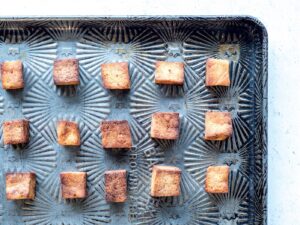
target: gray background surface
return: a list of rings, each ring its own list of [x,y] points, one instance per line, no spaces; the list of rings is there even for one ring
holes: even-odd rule
[[[25,1],[1,2],[0,16],[40,15],[45,16],[53,15],[57,16],[62,15],[246,15],[251,15],[260,19],[265,25],[268,31],[269,37],[269,144],[269,172],[268,221],[270,225],[284,224],[295,225],[300,224],[299,210],[300,206],[300,181],[298,173],[300,169],[300,153],[298,147],[300,143],[299,133],[300,123],[300,104],[297,98],[300,94],[299,81],[300,49],[299,40],[300,30],[299,17],[300,5],[298,0],[276,1],[267,0],[263,1],[222,1],[212,0],[208,1],[192,0],[180,1],[172,0],[146,0],[132,1],[128,0],[90,1],[86,0],[82,3],[73,1],[37,1],[29,0]]]

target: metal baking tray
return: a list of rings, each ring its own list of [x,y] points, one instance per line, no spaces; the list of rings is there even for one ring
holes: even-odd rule
[[[0,88],[1,143],[0,156],[1,180],[0,223],[5,225],[36,224],[63,225],[96,224],[195,225],[218,224],[222,225],[245,224],[267,224],[267,44],[268,40],[266,29],[257,19],[246,16],[188,17],[171,16],[167,17],[122,17],[0,18],[0,61],[21,59],[24,67],[25,89],[18,91],[6,91]],[[149,194],[151,170],[153,164],[176,165],[182,169],[181,195],[177,197],[151,198]],[[106,151],[102,149],[99,127],[100,122],[106,119],[124,119],[130,122],[134,147],[129,151]],[[37,192],[35,201],[6,201],[4,173],[14,171],[34,171],[37,175]],[[156,141],[149,138],[150,114],[159,111],[175,111],[181,113],[180,138],[175,141]],[[203,141],[204,113],[209,110],[231,111],[233,118],[233,136],[226,141],[220,142]],[[130,91],[110,91],[103,88],[100,73],[100,63],[128,61],[132,85]],[[86,171],[88,175],[88,198],[81,200],[64,201],[60,196],[59,173],[63,171]],[[123,168],[128,171],[128,201],[123,204],[112,204],[105,201],[104,183],[103,175],[105,170]],[[231,84],[229,88],[220,87],[208,89],[204,86],[205,62],[208,57],[231,59]],[[52,77],[53,61],[58,58],[75,58],[79,58],[80,82],[79,87],[55,87]],[[178,61],[185,63],[185,81],[183,86],[156,85],[153,81],[155,62],[159,60]],[[30,142],[25,146],[14,147],[2,145],[2,121],[24,117],[30,121]],[[204,191],[205,172],[208,165],[226,164],[230,166],[230,190],[228,194],[210,195]],[[80,126],[82,143],[81,147],[70,148],[59,146],[56,141],[56,121],[63,118],[77,121]]]

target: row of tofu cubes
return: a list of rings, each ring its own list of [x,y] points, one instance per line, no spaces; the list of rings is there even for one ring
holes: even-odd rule
[[[128,63],[124,62],[119,62],[117,63],[109,63],[101,65],[101,73],[104,87],[108,89],[130,89],[130,79],[128,67]],[[184,64],[181,62],[173,62],[160,61],[156,62],[155,83],[160,84],[183,85],[184,81]],[[80,82],[78,68],[78,59],[61,59],[54,62],[53,75],[54,83],[57,85],[78,85]],[[220,59],[215,59],[209,58],[206,63],[206,86],[230,86],[229,65],[229,61]],[[2,87],[5,89],[20,89],[24,87],[23,70],[22,62],[18,60],[19,61],[4,61],[1,67]]]
[[[181,169],[173,166],[155,165],[152,169],[151,188],[150,195],[155,197],[180,196]],[[36,177],[35,173],[29,172],[25,173],[6,173],[6,196],[8,200],[35,199]],[[125,202],[127,199],[127,174],[126,170],[113,170],[105,172],[105,191],[106,201],[111,202]],[[87,184],[86,186],[87,173],[83,172],[60,172],[61,187],[61,191],[63,199],[74,199],[87,197]],[[228,188],[229,166],[211,166],[207,169],[205,190],[209,193],[228,193]]]
[[[105,148],[125,148],[130,149],[132,146],[130,127],[128,122],[124,120],[120,121],[112,120],[114,121],[104,121],[101,123],[102,145]],[[159,112],[152,115],[151,129],[150,133],[152,138],[160,139],[173,140],[177,139],[179,136],[179,124],[180,122],[179,113],[169,112]],[[224,140],[230,136],[232,132],[232,127],[231,114],[228,112],[206,112],[205,119],[205,134],[204,138],[207,140]],[[26,120],[13,120],[3,122],[3,134],[4,144],[26,144],[29,140],[29,122]],[[60,145],[71,146],[80,146],[80,131],[77,123],[72,121],[58,121],[57,126],[57,140]]]

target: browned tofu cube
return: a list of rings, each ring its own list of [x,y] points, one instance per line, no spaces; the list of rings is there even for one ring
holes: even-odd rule
[[[174,62],[158,61],[157,63],[156,61],[155,81],[155,83],[160,84],[180,85],[183,85],[184,81],[184,64],[181,62]]]
[[[157,112],[159,113],[155,113],[152,115],[151,130],[151,136],[152,138],[173,140],[178,138],[179,134],[179,113],[169,112]]]
[[[128,68],[128,63],[124,62],[117,62],[119,63],[114,63],[102,64],[101,67],[101,71],[103,83],[104,87],[108,89],[118,89],[120,90],[125,89],[130,89],[130,85],[131,85],[129,73]]]
[[[23,70],[22,62],[20,61],[7,61],[3,63],[1,67],[2,85],[3,89],[8,89],[6,90],[13,89],[20,89],[24,87]]]
[[[5,121],[3,124],[3,134],[4,144],[24,144],[28,142],[29,140],[29,122],[26,120],[15,120],[11,121]]]
[[[211,193],[228,193],[229,185],[228,186],[229,172],[229,166],[211,166],[207,168],[206,181],[205,186],[206,192]]]
[[[218,59],[209,58],[206,63],[206,86],[230,86],[230,77],[229,66],[229,62],[228,60]]]
[[[7,173],[6,176],[6,196],[8,200],[16,200],[29,199],[34,200],[35,196],[36,176],[35,173],[27,172],[25,173]]]
[[[106,197],[106,201],[111,202],[125,202],[127,198],[127,187],[126,174],[126,170],[114,170],[110,171],[106,171],[105,174],[105,183]]]
[[[73,146],[79,146],[80,144],[80,134],[79,129],[77,123],[68,121],[59,121],[57,124],[57,130],[58,142],[60,145]]]
[[[130,129],[129,125],[127,121],[123,120],[124,121],[103,121],[101,124],[102,142],[102,146],[105,148],[127,148],[127,149],[132,147],[132,143]]]
[[[54,64],[53,73],[54,83],[57,85],[78,85],[80,82],[79,78],[78,65],[78,60],[76,59],[58,59],[60,60],[55,60]]]
[[[208,140],[217,140],[219,141],[224,140],[230,137],[232,133],[232,124],[231,113],[227,112],[206,112],[205,117],[205,139]]]
[[[178,168],[173,166],[169,166],[155,165],[152,170],[151,189],[151,196],[156,197],[178,196],[180,195],[180,190],[181,170]]]
[[[85,198],[87,195],[86,181],[87,175],[85,172],[62,172],[61,174],[60,172],[61,185],[62,197],[65,199],[70,199]]]

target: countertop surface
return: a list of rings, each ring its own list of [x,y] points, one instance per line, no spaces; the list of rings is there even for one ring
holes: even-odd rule
[[[300,103],[298,97],[300,93],[300,46],[299,42],[300,28],[300,2],[296,0],[278,1],[267,0],[263,1],[259,0],[248,1],[244,0],[236,1],[222,1],[212,0],[208,1],[194,0],[181,1],[177,0],[131,0],[121,0],[99,1],[93,0],[77,1],[37,1],[29,0],[25,1],[3,1],[0,10],[0,16],[19,16],[38,15],[42,16],[85,15],[206,15],[251,15],[256,17],[264,23],[268,31],[269,41],[269,91],[268,95],[269,103],[269,122],[268,169],[268,225],[300,225],[299,213],[300,203],[300,179],[297,173],[300,169],[300,140],[299,136],[300,124]]]

